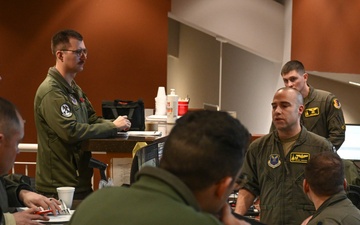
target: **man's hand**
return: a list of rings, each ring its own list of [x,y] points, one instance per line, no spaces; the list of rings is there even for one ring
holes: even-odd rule
[[[42,224],[37,221],[38,220],[49,221],[49,217],[48,217],[45,215],[39,215],[34,213],[40,210],[39,209],[35,207],[36,208],[30,208],[26,210],[19,212],[14,213],[11,215],[13,215],[16,222],[16,225],[39,225]]]
[[[62,204],[57,200],[53,198],[48,198],[42,195],[26,190],[21,190],[19,194],[19,198],[27,207],[32,208],[37,208],[37,211],[39,211],[38,207],[41,207],[46,210],[47,209],[51,209],[53,214],[56,215],[58,209],[60,212],[61,208],[58,206]]]
[[[113,122],[118,129],[127,131],[128,130],[129,130],[131,126],[131,122],[127,119],[127,116],[120,116],[116,118]]]

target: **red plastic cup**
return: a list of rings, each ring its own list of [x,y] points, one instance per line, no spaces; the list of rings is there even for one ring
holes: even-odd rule
[[[185,114],[188,110],[188,103],[190,103],[186,100],[187,101],[178,101],[178,116],[181,116]]]

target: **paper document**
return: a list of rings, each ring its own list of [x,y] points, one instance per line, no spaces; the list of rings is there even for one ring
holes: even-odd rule
[[[167,118],[167,116],[165,115],[149,115],[151,116],[148,116],[147,115],[146,120],[153,121],[166,122]]]
[[[161,136],[162,134],[162,132],[158,131],[128,131],[127,134],[128,132],[128,136]]]

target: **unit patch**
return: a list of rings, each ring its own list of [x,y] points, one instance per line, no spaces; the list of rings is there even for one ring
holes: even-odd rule
[[[309,117],[318,116],[320,113],[320,111],[318,107],[314,107],[316,108],[309,108],[305,109],[305,117]]]
[[[333,104],[336,109],[340,109],[341,108],[341,104],[339,100],[335,98],[334,100],[333,98]]]
[[[72,115],[71,109],[69,105],[65,103],[64,103],[60,108],[62,116],[66,117],[67,118],[71,117]]]
[[[79,104],[78,103],[76,99],[73,95],[70,94],[69,96],[71,100],[71,102],[75,105]]]
[[[278,167],[281,163],[280,159],[280,155],[278,154],[272,154],[269,156],[268,165],[269,167],[274,168]]]
[[[290,162],[293,163],[307,163],[310,159],[310,153],[294,152],[293,151],[290,155]]]

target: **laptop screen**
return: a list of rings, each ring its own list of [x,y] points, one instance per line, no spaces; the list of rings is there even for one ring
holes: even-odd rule
[[[218,111],[220,110],[218,105],[211,104],[207,103],[203,103],[203,107],[205,110]]]
[[[134,157],[133,162],[131,167],[130,178],[130,184],[132,184],[135,180],[135,175],[142,167],[147,166],[151,166],[155,167],[159,166],[163,151],[163,149],[165,142],[163,141],[161,142],[157,142],[149,144],[143,147],[137,151]]]

